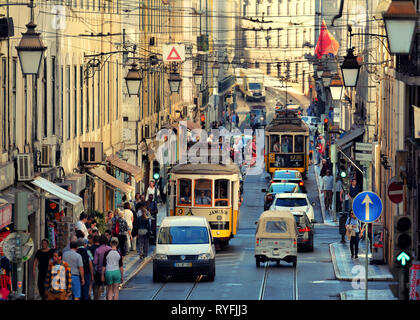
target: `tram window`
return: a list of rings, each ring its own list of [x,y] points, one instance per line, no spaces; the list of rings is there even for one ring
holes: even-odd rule
[[[304,136],[302,135],[295,135],[294,139],[295,137],[294,143],[295,141],[294,148],[294,152],[304,152]]]
[[[213,181],[206,179],[199,179],[195,181],[195,188],[194,192],[195,198],[195,205],[204,205],[211,206],[211,201],[212,197],[211,192],[211,182]]]
[[[179,204],[184,205],[191,205],[191,200],[192,202],[191,195],[192,197],[191,188],[191,180],[189,179],[180,179],[178,183],[179,183]]]
[[[271,137],[270,135],[271,141],[271,152],[280,152],[280,140],[278,135],[272,135]]]
[[[293,147],[292,142],[293,144],[293,136],[291,135],[282,135],[281,140],[281,152],[284,153],[289,153],[293,152],[292,147]]]
[[[219,180],[215,180],[215,205],[216,207],[223,206],[228,206],[229,204],[228,188],[229,184],[229,180],[223,179],[217,179]]]

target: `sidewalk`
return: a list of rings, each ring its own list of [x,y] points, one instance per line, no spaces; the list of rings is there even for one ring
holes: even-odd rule
[[[155,245],[149,245],[149,255],[144,259],[140,260],[137,251],[130,251],[124,258],[124,280],[120,287],[124,287],[128,282],[132,278],[136,275],[152,260],[154,253],[155,249]],[[157,226],[158,228],[162,220],[166,215],[166,205],[164,204],[158,207],[159,210],[157,216]]]
[[[329,245],[330,252],[332,259],[335,275],[338,280],[351,281],[365,277],[365,271],[364,271],[366,255],[365,248],[366,245],[364,240],[359,242],[359,259],[352,259],[349,246],[349,242],[346,238],[346,243],[336,242]],[[387,264],[382,265],[368,264],[368,281],[394,281],[393,277]],[[324,202],[324,197],[320,189],[320,165],[314,165],[314,170],[319,193],[319,198],[324,224],[330,226],[338,228],[338,222],[334,222],[332,216],[326,212]],[[382,290],[370,290],[368,285],[368,300],[397,300],[393,295],[390,289]],[[341,300],[365,300],[365,291],[359,289],[342,292],[340,294]],[[372,254],[368,253],[368,259],[370,260]]]

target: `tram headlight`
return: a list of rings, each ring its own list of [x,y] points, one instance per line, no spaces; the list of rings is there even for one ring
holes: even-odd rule
[[[168,260],[168,258],[166,254],[155,254],[154,259],[157,260]]]

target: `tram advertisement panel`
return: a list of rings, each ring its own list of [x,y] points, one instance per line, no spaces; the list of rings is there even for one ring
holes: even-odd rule
[[[273,160],[273,157],[270,157],[270,167],[283,168],[300,168],[304,167],[305,163],[305,159],[304,154],[275,154]]]

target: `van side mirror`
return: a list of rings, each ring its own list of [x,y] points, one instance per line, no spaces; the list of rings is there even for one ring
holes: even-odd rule
[[[258,221],[255,221],[255,225],[259,224],[258,223]]]
[[[311,203],[312,206],[316,206],[316,203],[314,202]]]
[[[312,218],[311,223],[316,223],[316,221],[317,220],[313,219]]]
[[[261,189],[261,192],[266,193],[268,191],[265,189]]]

